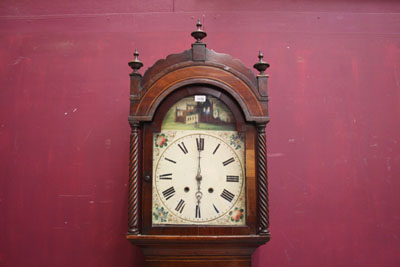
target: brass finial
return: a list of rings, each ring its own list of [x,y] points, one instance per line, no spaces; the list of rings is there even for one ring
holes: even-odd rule
[[[132,61],[128,62],[128,65],[133,69],[133,73],[138,73],[138,71],[143,65],[143,64],[138,58],[139,54],[137,49],[135,49],[135,51],[133,55],[134,55],[134,59]]]
[[[271,65],[268,63],[263,61],[263,54],[260,50],[258,56],[259,60],[260,61],[253,65],[255,66],[252,66],[260,72],[259,75],[262,75],[266,74],[263,72]]]
[[[196,23],[197,29],[198,31],[202,29],[201,28],[202,24],[200,19],[198,19],[197,24]]]
[[[197,26],[197,30],[192,32],[191,35],[191,36],[195,38],[197,43],[201,43],[201,40],[207,36],[207,33],[201,29],[202,25],[201,21],[200,20],[199,18],[198,21],[196,25]]]

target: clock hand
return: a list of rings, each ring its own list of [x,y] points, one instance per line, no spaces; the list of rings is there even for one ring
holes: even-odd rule
[[[198,166],[196,178],[197,184],[197,191],[195,194],[195,195],[197,199],[197,204],[199,205],[203,194],[202,194],[200,185],[201,185],[202,178],[201,171],[201,150],[202,150],[198,144]],[[200,134],[199,136],[199,140],[200,140]],[[201,141],[197,141],[199,142]]]

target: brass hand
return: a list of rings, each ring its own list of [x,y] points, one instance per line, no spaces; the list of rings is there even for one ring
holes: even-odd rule
[[[200,204],[200,201],[203,195],[201,191],[201,183],[202,179],[201,170],[201,149],[198,149],[198,166],[196,178],[197,184],[197,193],[196,191],[195,195],[197,199],[197,204]]]

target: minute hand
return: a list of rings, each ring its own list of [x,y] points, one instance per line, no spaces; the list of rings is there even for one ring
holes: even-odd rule
[[[202,147],[200,144],[202,140],[200,137],[198,140],[197,138],[198,152],[198,166],[196,178],[197,184],[197,190],[196,195],[195,193],[197,199],[197,203],[200,204],[200,201],[202,197],[201,186],[202,177],[201,172],[201,153]]]

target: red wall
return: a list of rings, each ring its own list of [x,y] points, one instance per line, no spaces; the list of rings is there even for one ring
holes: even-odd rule
[[[209,36],[205,39],[209,48],[232,55],[251,67],[257,60],[258,49],[262,50],[270,64],[270,112],[272,120],[267,129],[268,137],[271,219],[272,240],[253,255],[254,266],[400,266],[400,1],[277,1],[156,0],[86,1],[22,1],[2,0],[0,6],[0,266],[142,266],[141,252],[126,241],[129,125],[128,121],[129,62],[136,47],[147,70],[157,59],[188,49],[193,41],[190,35],[197,18],[201,17]]]

